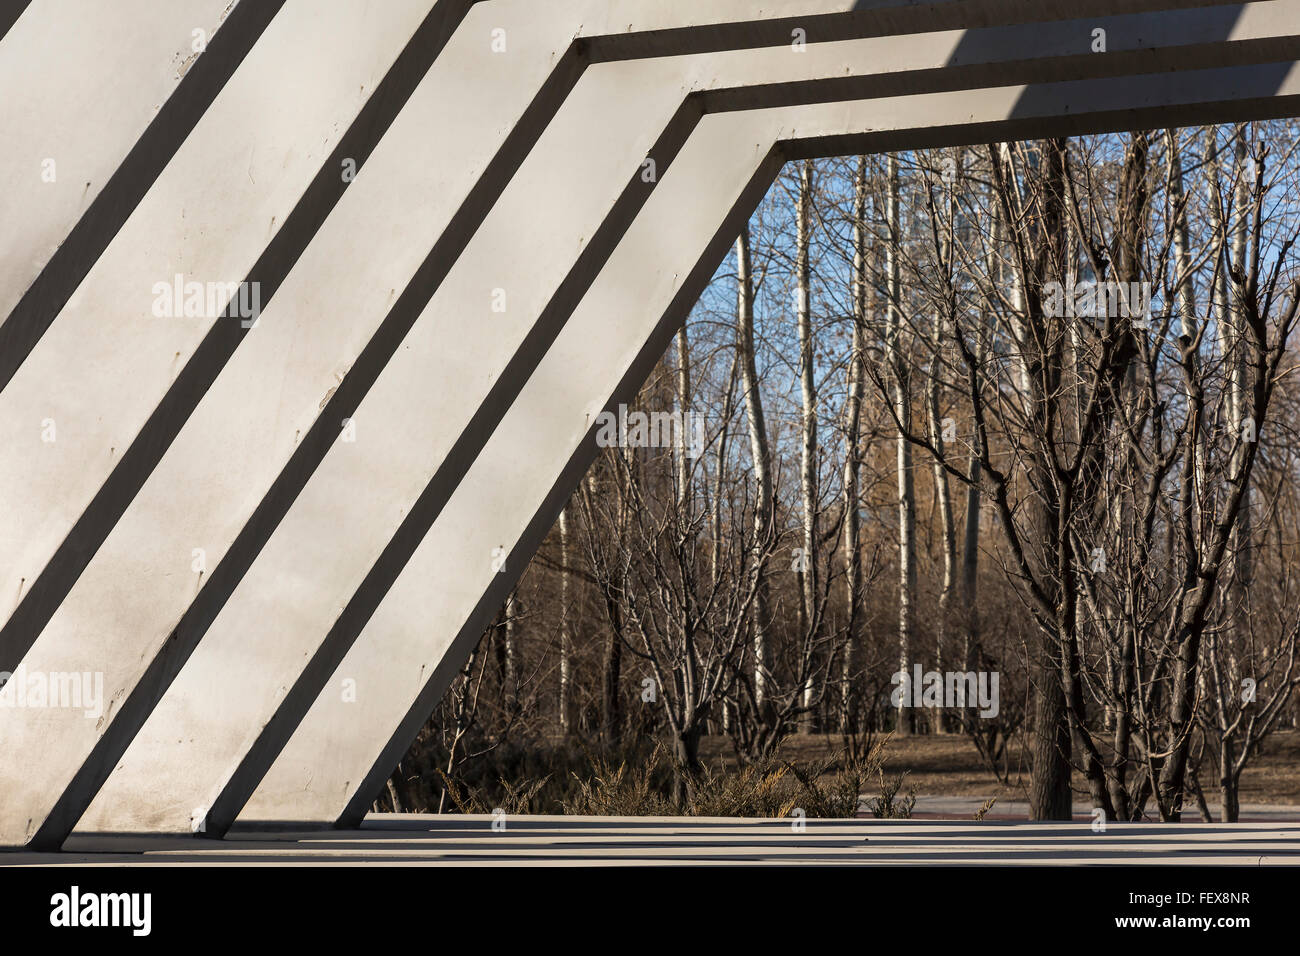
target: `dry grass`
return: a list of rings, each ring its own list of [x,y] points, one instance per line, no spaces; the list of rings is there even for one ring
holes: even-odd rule
[[[972,744],[961,735],[894,737],[886,750],[885,769],[892,774],[907,772],[907,781],[921,797],[947,796],[996,797],[1001,802],[1027,799],[1029,759],[1013,745],[1010,753],[1011,785],[1002,785],[982,763]],[[1300,805],[1300,731],[1279,731],[1268,739],[1259,755],[1252,758],[1243,775],[1240,802],[1260,804]],[[843,745],[836,735],[797,735],[787,738],[781,749],[783,758],[793,761],[807,761],[827,756]],[[721,760],[727,767],[733,766],[730,744],[725,737],[706,738],[702,744],[702,755],[710,761]],[[1212,772],[1203,769],[1201,782],[1211,806],[1217,808],[1217,793]],[[1075,787],[1083,793],[1084,781],[1076,774]]]
[[[806,760],[769,759],[739,768],[704,764],[680,804],[669,797],[665,783],[679,774],[663,747],[656,747],[648,759],[634,764],[594,757],[592,773],[586,777],[575,774],[576,794],[562,803],[565,814],[608,816],[688,816],[785,818],[794,815],[816,818],[844,818],[863,814],[894,819],[911,817],[914,800],[903,775],[885,775],[882,763],[889,739],[882,737],[859,760],[848,759],[841,753],[818,754]],[[876,792],[864,802],[862,795]]]

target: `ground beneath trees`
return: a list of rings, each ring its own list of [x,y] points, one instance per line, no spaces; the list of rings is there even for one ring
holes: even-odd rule
[[[914,817],[924,819],[969,819],[990,797],[998,800],[987,819],[1026,819],[1030,759],[1013,743],[1008,757],[1009,783],[1000,782],[984,763],[968,738],[956,735],[929,735],[906,738],[893,737],[887,750],[886,773],[907,773],[905,787],[915,787],[917,802]],[[1300,731],[1281,731],[1266,740],[1257,756],[1253,756],[1243,775],[1240,798],[1242,820],[1300,820]],[[815,759],[844,748],[844,740],[837,735],[799,735],[787,737],[780,755],[794,762]],[[705,738],[701,745],[702,757],[711,763],[720,760],[728,767],[734,764],[729,739],[720,736]],[[1212,768],[1203,769],[1201,782],[1211,811],[1218,820],[1219,804]],[[1083,778],[1075,775],[1076,816],[1089,816]],[[1198,819],[1194,810],[1189,820]]]

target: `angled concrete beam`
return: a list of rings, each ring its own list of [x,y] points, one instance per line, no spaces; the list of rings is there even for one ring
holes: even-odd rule
[[[149,0],[105,4],[89,0],[63,2],[34,4],[0,43],[0,87],[7,105],[0,119],[0,140],[7,145],[0,158],[0,189],[5,196],[5,228],[0,234],[0,384],[7,381],[35,339],[17,333],[17,324],[48,324],[48,319],[10,316],[29,289],[32,309],[44,316],[58,308],[49,300],[66,297],[105,245],[135,203],[126,193],[150,184],[282,3],[231,6],[228,0],[186,0],[161,6]],[[59,250],[69,260],[59,279],[31,287]],[[201,58],[192,53],[196,29],[212,44]],[[84,218],[83,234],[69,236]]]
[[[586,43],[593,61],[718,52],[729,49],[789,46],[796,33],[808,43],[951,30],[969,30],[1013,24],[1039,24],[1080,18],[1225,7],[1219,0],[1001,0],[784,0],[711,0],[707,3],[649,2],[642,0],[571,0],[566,6],[550,5],[546,12],[553,17],[571,16],[580,23],[575,34]]]
[[[600,411],[631,399],[709,279],[737,232],[787,156],[802,149],[795,141],[852,141],[856,151],[903,143],[950,144],[1096,131],[1126,121],[1137,127],[1156,125],[1171,111],[1230,111],[1241,118],[1246,100],[1269,115],[1300,108],[1300,65],[1290,64],[1273,100],[1253,98],[1254,82],[1242,71],[1206,71],[1144,86],[1113,80],[1062,84],[1027,98],[1017,89],[714,115],[705,118],[432,526],[240,816],[250,822],[293,820],[349,826],[358,821],[432,710],[595,456],[594,424]],[[372,757],[372,739],[386,732],[390,740],[377,760]],[[952,123],[952,114],[965,112],[967,123]],[[509,553],[499,571],[499,549]]]

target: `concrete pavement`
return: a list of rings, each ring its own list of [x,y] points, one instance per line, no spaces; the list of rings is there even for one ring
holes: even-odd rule
[[[611,818],[551,816],[506,817],[503,829],[493,829],[493,817],[372,814],[355,830],[234,832],[221,842],[183,836],[123,837],[73,835],[62,854],[22,852],[0,856],[0,866],[309,865],[585,866],[695,864],[720,865],[1207,865],[1226,866],[1300,865],[1300,824],[1174,825],[1144,824],[1110,825],[1104,833],[1094,833],[1088,823],[1052,824],[850,820],[807,820],[799,831],[787,820],[748,820],[728,818]]]

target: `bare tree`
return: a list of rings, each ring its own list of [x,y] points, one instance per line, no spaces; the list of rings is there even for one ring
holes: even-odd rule
[[[737,301],[737,350],[750,439],[750,453],[754,475],[755,525],[750,548],[750,573],[754,580],[755,600],[751,623],[753,667],[752,689],[754,704],[761,712],[765,704],[768,679],[767,629],[770,616],[766,575],[769,550],[764,544],[774,533],[774,491],[770,448],[761,390],[757,374],[754,323],[754,285],[749,231],[747,227],[741,231],[736,246],[738,278]]]
[[[900,213],[900,180],[898,155],[890,153],[887,159],[886,244],[886,298],[885,359],[891,377],[893,410],[898,426],[897,445],[899,589],[898,604],[898,653],[899,671],[905,681],[910,680],[914,621],[914,608],[917,580],[915,527],[916,523],[915,494],[911,443],[908,438],[912,425],[910,367],[903,354],[903,315],[901,273],[901,245],[903,240]],[[915,730],[915,710],[900,708],[896,728],[905,735]]]

